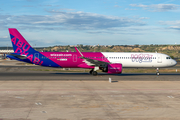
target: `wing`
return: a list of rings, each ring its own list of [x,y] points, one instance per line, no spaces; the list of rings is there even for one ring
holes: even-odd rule
[[[108,62],[97,60],[84,57],[82,53],[75,47],[76,50],[81,57],[79,58],[84,59],[84,61],[87,65],[92,66],[107,66],[105,65],[110,64],[112,63]]]
[[[101,66],[105,65],[110,64],[110,63],[98,60],[90,59],[83,56],[84,57],[79,57],[82,59],[84,59],[84,61],[87,65],[94,66]]]

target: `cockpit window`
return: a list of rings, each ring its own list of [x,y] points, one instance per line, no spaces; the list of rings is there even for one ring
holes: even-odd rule
[[[166,57],[166,59],[171,59],[171,57]]]

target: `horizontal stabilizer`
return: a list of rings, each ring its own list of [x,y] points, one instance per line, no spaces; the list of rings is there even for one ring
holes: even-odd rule
[[[21,59],[27,59],[27,56],[25,55],[14,54],[10,53],[12,54],[8,54],[8,55]]]

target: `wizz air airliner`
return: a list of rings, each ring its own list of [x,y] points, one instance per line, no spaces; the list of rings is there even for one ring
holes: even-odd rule
[[[156,74],[159,75],[159,73],[158,69],[164,67],[171,67],[176,65],[177,63],[175,60],[171,59],[171,57],[165,54],[157,53],[134,52],[81,52],[75,47],[76,52],[40,52],[33,49],[30,45],[18,31],[17,29],[13,28],[9,28],[9,31],[14,51],[15,52],[8,55],[7,56],[7,57],[20,61],[21,61],[38,65],[50,67],[69,68],[83,68],[90,69],[90,74],[95,75],[93,76],[97,75],[97,70],[101,70],[109,74],[118,74],[122,73],[122,69],[125,68],[157,68],[157,70]]]

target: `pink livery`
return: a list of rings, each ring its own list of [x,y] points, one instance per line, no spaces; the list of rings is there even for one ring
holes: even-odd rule
[[[122,73],[122,68],[125,67],[132,67],[136,68],[141,67],[168,67],[173,66],[177,63],[175,61],[171,59],[168,55],[163,54],[145,53],[124,53],[116,52],[118,53],[112,52],[81,52],[75,47],[76,52],[41,52],[34,50],[31,46],[25,39],[18,31],[17,29],[13,28],[9,28],[9,31],[14,51],[15,52],[8,55],[6,56],[10,58],[17,60],[34,64],[44,66],[50,67],[71,68],[82,68],[91,69],[89,74],[97,75],[97,70],[101,70],[110,74],[118,74]],[[162,65],[162,57],[166,57],[166,61],[168,57],[168,62],[171,62],[171,64]],[[157,64],[157,59],[159,62],[159,64]]]

